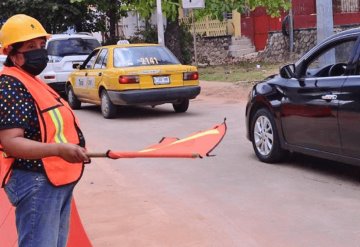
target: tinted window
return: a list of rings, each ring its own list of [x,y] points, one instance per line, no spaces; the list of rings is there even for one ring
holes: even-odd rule
[[[75,55],[87,55],[91,53],[93,49],[100,46],[100,43],[95,39],[72,38],[67,39],[57,40],[50,40],[47,47],[48,55],[64,57],[64,56]]]
[[[335,45],[318,55],[308,66],[309,69],[317,69],[322,67],[339,63],[348,63],[348,61],[354,48],[355,42],[357,41],[353,40],[343,42]]]
[[[114,50],[114,67],[121,67],[142,66],[157,65],[176,64],[180,64],[176,57],[166,48],[161,46],[145,46],[143,47],[138,47],[116,48]]]

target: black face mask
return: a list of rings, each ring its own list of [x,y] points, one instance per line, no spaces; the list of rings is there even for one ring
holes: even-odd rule
[[[48,61],[49,61],[47,51],[46,49],[38,49],[29,51],[21,53],[24,55],[25,63],[20,67],[24,70],[30,74],[34,76],[38,75],[44,70],[47,65]]]

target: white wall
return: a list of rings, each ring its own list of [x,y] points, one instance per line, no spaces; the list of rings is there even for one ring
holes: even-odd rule
[[[135,36],[135,33],[140,29],[144,28],[145,24],[144,20],[138,16],[139,15],[135,12],[129,12],[127,17],[123,17],[119,22],[119,28],[122,28],[122,31],[125,37],[126,38],[130,38],[131,36]],[[157,22],[157,20],[155,12],[154,12],[151,17],[150,22],[151,24],[156,26]],[[166,19],[163,15],[163,22],[166,27]]]

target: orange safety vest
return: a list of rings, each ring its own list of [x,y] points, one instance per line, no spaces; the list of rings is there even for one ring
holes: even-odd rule
[[[78,126],[78,121],[67,102],[63,99],[51,88],[47,84],[15,67],[7,67],[5,66],[0,74],[8,75],[17,78],[26,87],[28,91],[33,97],[39,121],[42,143],[67,143],[80,144],[80,140],[79,135],[83,135]],[[84,167],[84,163],[70,163],[57,156],[41,158],[46,175],[51,184],[55,186],[61,186],[76,182],[81,178]],[[13,156],[8,158],[0,145],[0,181],[3,188],[9,177],[14,160]]]

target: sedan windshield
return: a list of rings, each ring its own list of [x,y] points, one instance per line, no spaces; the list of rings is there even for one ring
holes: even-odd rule
[[[100,43],[95,39],[72,38],[71,38],[67,39],[49,41],[47,48],[48,54],[48,55],[53,56],[57,56],[61,57],[75,55],[87,55],[91,53],[93,49],[100,46]]]
[[[114,48],[114,67],[123,67],[140,66],[163,65],[176,64],[180,64],[176,57],[166,48],[161,46],[142,46],[138,47],[134,47]]]

